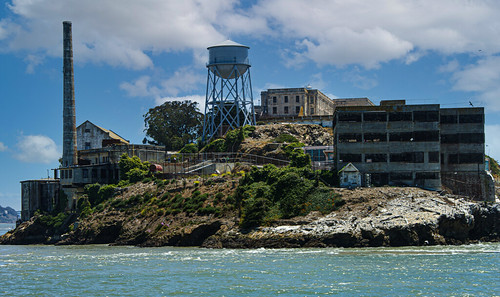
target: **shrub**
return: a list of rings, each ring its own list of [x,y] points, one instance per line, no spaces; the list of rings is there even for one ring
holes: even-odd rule
[[[202,149],[202,151],[209,152],[224,152],[225,146],[225,140],[223,139],[216,139],[211,142],[206,146]]]
[[[293,135],[285,133],[283,133],[274,139],[274,142],[282,143],[286,142],[287,143],[298,143],[299,141]]]
[[[258,198],[256,199],[250,199],[245,202],[245,206],[243,210],[241,219],[240,226],[244,228],[249,228],[261,225],[269,209],[269,200],[262,198]]]
[[[149,162],[142,162],[138,156],[129,157],[125,152],[120,158],[119,164],[120,170],[120,179],[124,180],[128,179],[130,182],[134,183],[142,180],[148,172],[149,168]],[[134,181],[130,179],[131,172],[132,170],[136,171],[133,173]],[[139,179],[140,172],[144,173]]]
[[[116,187],[115,185],[104,185],[99,189],[98,194],[100,196],[101,202],[106,200],[110,198],[114,195]]]
[[[143,180],[146,176],[148,172],[145,170],[138,168],[134,168],[129,171],[126,174],[127,179],[132,183],[135,183]]]
[[[186,144],[179,152],[182,153],[198,153],[198,149],[197,145],[193,143],[188,143],[190,144]]]
[[[98,194],[101,187],[101,185],[97,183],[93,184],[91,184],[85,185],[84,190],[84,194],[86,194],[91,205],[92,206],[99,204],[100,199],[99,194]]]

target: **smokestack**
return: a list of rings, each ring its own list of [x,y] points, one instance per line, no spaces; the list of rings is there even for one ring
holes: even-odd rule
[[[72,23],[69,21],[64,21],[63,24],[63,153],[62,162],[63,167],[68,167],[77,164],[77,138],[76,129],[75,106],[74,83],[73,57],[72,40]]]

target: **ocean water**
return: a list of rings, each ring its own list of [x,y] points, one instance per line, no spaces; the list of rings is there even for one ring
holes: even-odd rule
[[[164,247],[158,248],[112,247],[101,245],[75,246],[0,246],[0,296],[278,296],[324,296],[328,295],[349,296],[500,296],[500,243],[485,243],[476,245],[419,247],[346,249],[338,248],[312,249],[264,249],[242,250],[225,249],[219,250],[192,248]]]

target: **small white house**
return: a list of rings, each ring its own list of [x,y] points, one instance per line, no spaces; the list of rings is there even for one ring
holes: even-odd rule
[[[340,186],[343,187],[348,187],[350,188],[357,187],[361,186],[361,174],[359,170],[351,163],[348,163],[347,165],[342,168],[339,172],[340,180]]]

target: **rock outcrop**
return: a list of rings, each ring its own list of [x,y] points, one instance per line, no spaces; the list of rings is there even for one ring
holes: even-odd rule
[[[461,244],[480,241],[498,241],[500,237],[500,204],[485,204],[466,201],[462,198],[447,195],[443,196],[433,192],[410,188],[377,188],[354,191],[361,195],[364,191],[367,196],[372,196],[366,201],[353,206],[354,199],[348,201],[343,211],[333,212],[325,216],[313,213],[306,217],[280,222],[271,227],[262,227],[246,232],[236,229],[220,232],[206,240],[203,246],[211,248],[306,247],[357,247],[380,246],[399,246]],[[373,196],[376,191],[380,192],[377,199]]]

